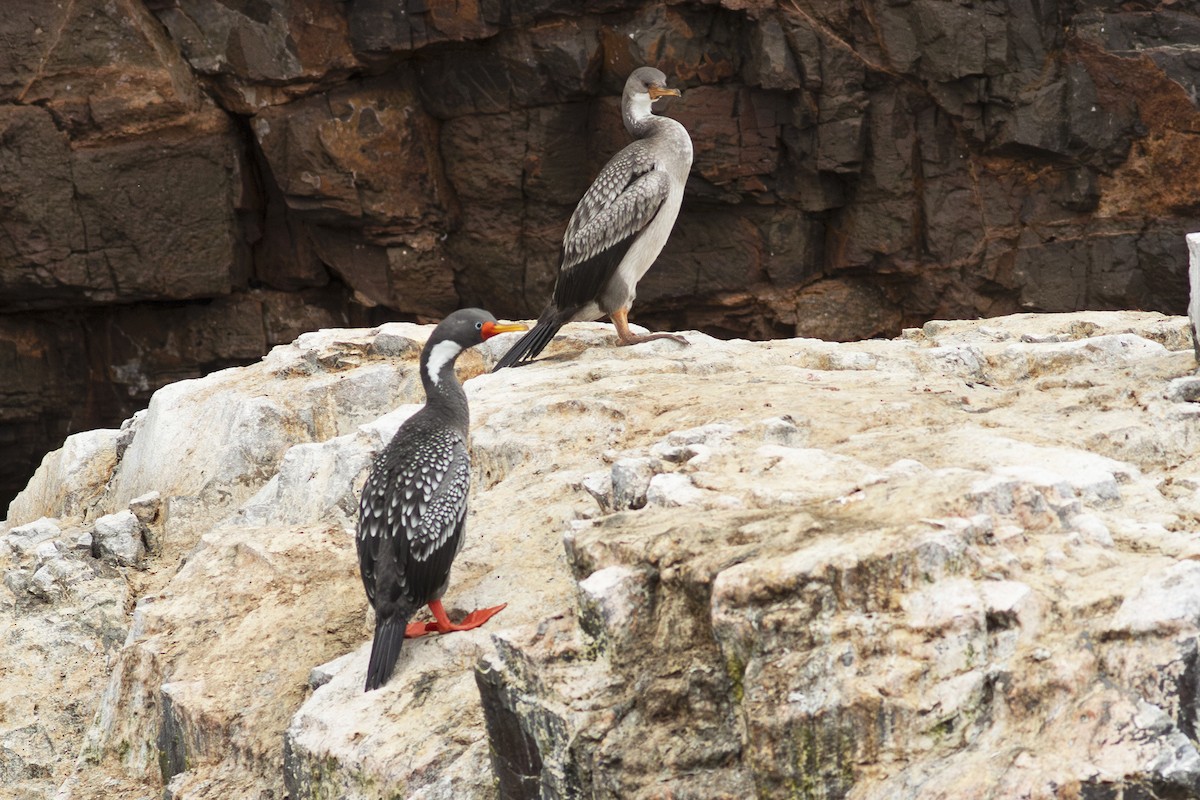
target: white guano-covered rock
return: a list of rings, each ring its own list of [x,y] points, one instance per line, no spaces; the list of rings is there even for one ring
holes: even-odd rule
[[[129,439],[126,430],[103,429],[77,433],[68,437],[61,448],[46,455],[26,487],[10,504],[7,515],[8,524],[19,525],[44,517],[84,519],[100,501],[116,466],[122,447]]]

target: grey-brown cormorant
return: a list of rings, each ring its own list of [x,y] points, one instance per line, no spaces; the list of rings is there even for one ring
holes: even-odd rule
[[[644,67],[635,70],[626,81],[622,102],[622,115],[627,132],[636,139],[608,162],[578,204],[565,231],[560,265],[552,301],[542,313],[533,329],[519,340],[497,364],[496,370],[535,358],[564,324],[573,321],[589,321],[608,315],[616,328],[620,344],[630,344],[664,337],[687,343],[681,337],[670,334],[635,335],[629,330],[627,315],[636,294],[637,283],[654,262],[668,238],[678,214],[693,155],[690,137],[680,122],[653,114],[652,103],[663,96],[680,96],[680,91],[666,87],[666,76],[656,68]]]

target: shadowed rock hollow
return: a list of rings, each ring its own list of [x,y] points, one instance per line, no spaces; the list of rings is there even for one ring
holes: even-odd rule
[[[450,613],[507,600],[509,607],[480,630],[408,642],[389,686],[362,693],[371,628],[352,545],[356,497],[371,457],[421,399],[415,357],[430,328],[400,323],[306,334],[255,364],[168,386],[121,429],[78,434],[45,461],[0,528],[5,716],[0,776],[20,796],[96,797],[487,798],[495,797],[886,798],[1193,796],[1200,792],[1196,689],[1200,603],[1200,478],[1196,362],[1186,319],[1155,314],[1092,312],[929,323],[896,339],[839,344],[811,340],[721,341],[693,332],[686,347],[667,341],[614,349],[606,325],[570,325],[537,365],[480,375],[512,339],[504,336],[460,359],[472,411],[473,493],[467,540],[446,599]]]
[[[507,318],[534,316],[549,295],[561,235],[573,206],[601,164],[627,140],[616,113],[621,84],[636,65],[659,65],[686,94],[662,107],[692,130],[697,156],[676,232],[641,288],[635,312],[647,326],[757,339],[801,335],[841,341],[891,335],[932,318],[977,318],[1024,311],[1135,308],[1182,314],[1186,302],[1183,233],[1200,227],[1196,206],[1198,15],[1188,4],[973,2],[808,2],[801,0],[510,2],[264,0],[250,3],[10,0],[0,27],[0,349],[0,438],[10,456],[0,467],[0,498],[19,490],[43,453],[71,432],[114,425],[146,405],[155,388],[251,360],[306,330],[405,319],[433,320],[462,305],[482,305]]]

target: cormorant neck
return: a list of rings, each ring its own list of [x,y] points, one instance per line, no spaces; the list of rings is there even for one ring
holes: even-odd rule
[[[445,340],[423,350],[420,360],[420,372],[423,386],[426,394],[428,407],[438,412],[465,434],[469,424],[469,413],[467,400],[463,389],[457,378],[454,368],[457,357],[464,349],[455,342],[450,340]]]
[[[658,118],[654,115],[652,108],[653,102],[647,93],[632,93],[624,96],[622,104],[622,113],[624,124],[628,133],[635,138],[643,138],[651,133]]]

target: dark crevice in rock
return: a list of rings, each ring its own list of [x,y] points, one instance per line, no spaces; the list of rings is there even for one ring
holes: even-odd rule
[[[486,665],[480,665],[475,674],[488,735],[494,775],[500,800],[537,800],[543,796],[541,792],[541,774],[543,762],[536,740],[524,729],[521,717],[511,708],[511,700],[506,702],[504,684],[493,670],[488,669]]]

